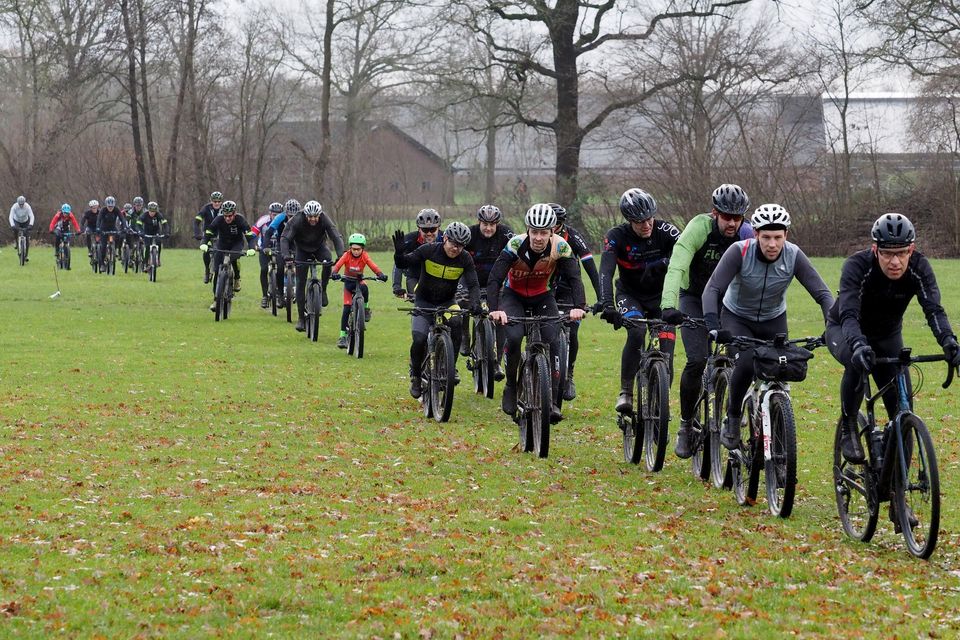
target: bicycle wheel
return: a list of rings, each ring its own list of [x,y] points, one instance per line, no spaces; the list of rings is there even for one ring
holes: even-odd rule
[[[789,517],[792,511],[796,481],[796,436],[795,421],[789,396],[778,393],[770,399],[770,418],[771,424],[770,447],[770,459],[765,461],[765,480],[768,505],[771,514],[783,518]]]
[[[232,287],[230,269],[224,269],[220,268],[218,276],[215,291],[215,321],[227,320],[229,311],[227,307],[227,290]]]
[[[98,242],[94,250],[94,255],[92,261],[92,268],[94,273],[100,273],[101,253]]]
[[[662,469],[669,435],[669,373],[665,362],[656,360],[651,363],[646,378],[645,406],[641,410],[644,422],[643,433],[644,442],[643,446],[645,466],[648,471],[658,472]]]
[[[284,298],[286,313],[286,319],[288,323],[292,323],[292,312],[293,302],[295,298],[295,278],[289,274],[285,281],[284,294]]]
[[[935,549],[939,531],[940,509],[940,488],[938,467],[934,448],[928,429],[923,421],[915,415],[907,415],[900,421],[904,447],[902,459],[897,452],[896,469],[894,476],[894,493],[895,509],[906,545],[911,554],[922,559],[928,559]]]
[[[153,246],[150,251],[149,278],[151,282],[156,282],[157,278],[157,273],[159,265],[159,254],[158,250]]]
[[[63,249],[63,259],[62,261],[64,269],[70,270],[71,262],[71,248],[69,244],[64,244]]]
[[[732,486],[737,503],[742,506],[753,506],[756,502],[759,480],[760,469],[763,457],[762,444],[757,436],[762,428],[754,423],[756,417],[752,398],[748,397],[744,405],[744,418],[741,422],[741,447],[739,455],[732,455],[730,465]]]
[[[518,425],[519,433],[519,445],[521,450],[525,452],[533,452],[533,432],[530,412],[526,409],[528,405],[528,390],[532,390],[534,386],[532,375],[532,369],[526,365],[526,354],[521,352],[521,361],[519,367],[521,377],[517,390],[517,402],[518,410],[514,418]]]
[[[348,350],[348,354],[354,356],[359,359],[363,357],[364,347],[365,322],[364,307],[364,301],[362,295],[358,295],[354,297],[351,309],[349,332]]]
[[[691,424],[692,433],[691,437],[693,452],[691,459],[691,470],[694,476],[704,481],[709,480],[710,470],[710,435],[711,431],[710,424],[711,419],[710,410],[710,404],[707,400],[705,392],[702,388]]]
[[[716,372],[714,380],[714,391],[712,411],[714,419],[710,426],[709,458],[710,462],[710,479],[714,486],[719,489],[732,487],[732,480],[728,458],[720,442],[720,429],[727,415],[729,398],[728,393],[731,374],[729,369],[725,368]]]
[[[531,388],[528,392],[531,427],[533,443],[533,450],[539,458],[548,458],[550,439],[550,420],[552,399],[551,384],[551,372],[546,354],[536,353],[529,365],[531,372],[530,378]]]
[[[18,252],[19,262],[20,266],[24,266],[26,261],[27,254],[26,253],[26,243],[25,238],[22,234],[18,236]]]
[[[109,275],[116,275],[116,248],[112,244],[107,247],[107,271]]]
[[[834,442],[833,467],[834,488],[838,512],[845,534],[859,541],[866,542],[871,540],[877,528],[879,506],[875,487],[876,477],[869,463],[856,464],[848,462],[843,456],[841,450],[841,425],[838,419]],[[860,412],[858,419],[861,431],[866,428],[866,417]],[[870,461],[869,446],[865,451]]]
[[[567,332],[561,327],[557,328],[557,344],[556,355],[559,368],[559,383],[556,401],[557,407],[562,409],[563,397],[563,392],[566,386],[567,375],[569,362],[569,340]]]
[[[619,413],[617,417],[622,432],[624,462],[638,464],[642,457],[644,442],[644,427],[642,415],[643,409],[643,395],[645,386],[642,371],[638,371],[635,381],[636,391],[634,395],[634,401],[635,405],[629,414]]]
[[[479,383],[476,390],[487,398],[493,399],[495,388],[495,375],[497,359],[496,352],[496,338],[493,323],[488,318],[484,318],[475,324],[477,334],[474,340],[474,347],[476,355],[474,361],[474,374],[475,382],[479,376]]]
[[[310,283],[307,293],[306,300],[306,331],[308,339],[317,342],[318,338],[319,319],[321,312],[321,288],[318,282]]]
[[[276,275],[276,269],[272,261],[271,262],[268,271],[268,294],[270,301],[271,309],[271,313],[273,316],[277,316],[277,298]]]
[[[122,264],[124,273],[128,273],[128,271],[131,265],[130,247],[125,241],[121,250],[121,264]]]
[[[433,360],[431,374],[429,382],[430,400],[432,405],[434,418],[439,422],[447,422],[451,414],[454,390],[455,355],[451,337],[448,332],[438,332],[433,345]]]

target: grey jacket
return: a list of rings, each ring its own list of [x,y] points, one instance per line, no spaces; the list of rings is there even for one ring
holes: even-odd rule
[[[9,224],[12,228],[16,223],[22,224],[26,223],[32,226],[35,222],[34,214],[29,203],[25,203],[22,207],[15,203],[14,203],[10,210],[9,219]]]

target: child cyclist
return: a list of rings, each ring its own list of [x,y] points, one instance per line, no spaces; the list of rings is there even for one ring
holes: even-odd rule
[[[365,267],[369,267],[381,281],[387,281],[387,276],[372,260],[365,250],[366,239],[364,235],[359,233],[352,233],[348,239],[348,248],[332,268],[332,279],[337,280],[341,279],[339,271],[344,268],[344,275],[352,279],[344,281],[343,313],[341,318],[340,335],[336,346],[343,349],[347,348],[347,325],[354,294],[358,285],[364,298],[365,304],[365,319],[368,323],[371,318],[371,311],[369,307],[369,294],[368,287],[362,279]]]

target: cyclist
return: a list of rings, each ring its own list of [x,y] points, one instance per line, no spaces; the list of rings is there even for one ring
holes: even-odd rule
[[[161,235],[165,232],[166,219],[159,211],[158,203],[154,201],[150,201],[146,207],[146,211],[142,213],[136,221],[136,228],[139,233],[145,235]],[[142,259],[143,265],[147,265],[149,258],[149,242],[144,241]],[[158,267],[162,248],[162,239],[157,238],[153,240],[157,245]]]
[[[471,311],[479,311],[479,286],[473,260],[464,249],[470,241],[471,229],[462,223],[453,220],[446,228],[442,242],[427,242],[407,252],[407,238],[401,230],[397,230],[393,237],[395,265],[400,269],[410,270],[417,280],[414,302],[416,308],[429,307],[457,308],[455,301],[458,283],[462,282],[466,288]],[[422,395],[421,380],[421,366],[426,352],[430,318],[423,316],[412,316],[412,342],[410,350],[411,397],[418,398]],[[458,315],[450,319],[455,362],[462,337],[462,323]]]
[[[220,212],[223,201],[223,194],[219,191],[213,191],[210,196],[210,202],[203,206],[196,216],[194,222],[194,239],[200,241],[205,240],[205,231],[217,216]],[[210,267],[210,257],[209,253],[203,252],[204,274],[204,284],[209,283],[211,278]],[[233,264],[238,268],[237,260]],[[240,273],[237,269],[236,274]]]
[[[276,235],[279,246],[279,239],[282,235],[287,223],[300,212],[301,208],[299,201],[289,198],[283,206],[283,210],[279,215],[275,216],[273,220],[264,231],[262,235],[262,240],[264,247],[271,251],[271,239]],[[276,290],[279,304],[283,296],[284,273],[283,269],[278,268],[276,276]],[[295,246],[291,248],[295,251]]]
[[[584,317],[585,298],[578,261],[570,245],[552,230],[557,226],[556,214],[548,203],[539,203],[530,207],[525,215],[526,233],[513,236],[502,251],[488,278],[487,299],[490,310],[489,316],[493,321],[506,326],[506,375],[501,407],[504,412],[512,416],[517,412],[516,388],[520,356],[520,346],[526,329],[523,324],[507,325],[508,316],[522,316],[529,311],[532,315],[555,316],[559,314],[553,285],[554,277],[559,275],[566,279],[571,288],[574,307],[569,313],[571,321],[579,321]],[[562,418],[556,401],[559,391],[559,370],[557,356],[557,327],[546,322],[541,328],[541,336],[550,346],[552,369],[552,398],[551,421],[556,422]]]
[[[53,244],[56,250],[62,235],[69,232],[72,225],[75,233],[80,233],[80,225],[72,212],[72,208],[69,204],[64,203],[53,217],[49,226],[49,231],[53,236]],[[65,269],[70,270],[69,265]]]
[[[325,215],[319,202],[311,200],[304,204],[303,211],[286,224],[280,239],[281,254],[287,262],[295,259],[299,262],[309,260],[330,261],[331,255],[326,243],[327,238],[333,242],[337,255],[341,255],[344,250],[343,241],[333,221]],[[304,264],[296,264],[296,298],[298,313],[297,331],[305,331],[304,311],[306,279],[308,266]],[[330,272],[330,265],[324,265],[321,277],[322,303],[327,302],[326,287]]]
[[[337,344],[338,348],[347,348],[347,326],[354,293],[359,285],[364,301],[364,313],[366,322],[370,321],[372,313],[369,307],[369,289],[362,279],[365,267],[369,267],[376,275],[378,280],[387,281],[387,276],[374,262],[365,250],[366,238],[362,233],[352,233],[348,239],[348,249],[332,267],[332,279],[340,280],[339,269],[344,268],[346,275],[356,279],[344,281],[343,311],[341,317],[340,334]]]
[[[763,204],[754,211],[750,221],[757,237],[736,242],[725,251],[704,289],[702,303],[706,325],[714,340],[723,343],[738,335],[771,340],[778,334],[787,334],[786,290],[795,277],[820,306],[825,320],[834,300],[827,286],[799,247],[786,240],[792,217],[780,204]],[[721,435],[721,443],[728,449],[738,449],[741,405],[753,377],[753,349],[747,348],[738,352],[730,383],[727,416]]]
[[[491,269],[510,238],[514,235],[512,231],[502,220],[502,211],[491,203],[480,207],[477,212],[478,223],[470,227],[471,239],[466,249],[474,261],[482,297],[484,297]],[[505,334],[503,325],[496,325],[496,343],[497,361],[495,373],[495,380],[502,380],[504,376],[501,364],[505,340]],[[469,347],[469,340],[464,340],[461,347]]]
[[[742,188],[734,184],[720,184],[712,194],[712,212],[697,215],[687,223],[674,247],[665,279],[661,301],[661,316],[665,322],[675,325],[681,323],[685,315],[694,318],[703,318],[701,298],[706,283],[726,249],[736,241],[754,237],[753,227],[743,219],[749,207],[749,197]],[[708,356],[708,332],[704,326],[681,328],[681,335],[687,360],[680,378],[680,420],[675,454],[683,459],[691,457],[692,418],[701,389],[702,376]]]
[[[30,233],[35,223],[35,218],[32,208],[26,200],[25,196],[20,195],[11,207],[9,215],[9,224],[14,237],[14,242],[17,242],[18,233],[22,232],[26,239],[26,252],[28,256],[29,251]],[[27,256],[24,261],[29,261]]]
[[[268,208],[268,212],[257,219],[256,223],[252,226],[252,230],[257,237],[257,248],[260,253],[259,261],[260,263],[260,280],[262,295],[260,306],[265,309],[269,306],[268,291],[268,272],[271,259],[269,245],[264,243],[264,235],[269,227],[271,222],[283,211],[283,206],[278,202],[272,202]]]
[[[431,243],[438,243],[443,240],[438,231],[441,223],[441,217],[436,210],[428,208],[420,210],[414,220],[419,230],[405,234],[403,238],[403,253],[411,253],[420,246]],[[416,287],[418,271],[416,267],[403,270],[395,265],[392,273],[393,291],[394,295],[401,298],[407,295],[412,295]],[[406,286],[404,290],[403,279],[406,275]]]
[[[255,254],[254,246],[256,238],[245,218],[236,211],[237,204],[229,199],[222,203],[221,211],[207,227],[204,233],[206,242],[200,245],[200,250],[206,253],[209,248],[209,243],[216,239],[216,252],[212,261],[213,277],[213,290],[215,295],[219,267],[227,256],[222,252],[227,251],[238,252],[242,250],[245,238],[247,243],[246,255],[251,256]],[[234,292],[241,290],[238,260],[233,260],[236,277],[234,283]],[[210,307],[211,312],[216,310],[216,299]]]
[[[940,292],[930,262],[915,248],[916,232],[910,220],[898,213],[887,213],[877,219],[871,228],[872,246],[849,257],[843,265],[838,296],[828,315],[826,329],[827,346],[834,358],[845,366],[840,388],[842,422],[841,427],[841,446],[844,457],[852,463],[862,463],[865,458],[863,448],[858,436],[857,417],[862,399],[863,376],[871,372],[878,386],[884,386],[896,373],[895,365],[874,365],[875,356],[894,357],[903,349],[902,319],[909,302],[916,297],[934,335],[953,367],[960,365],[960,349],[941,301]],[[895,389],[882,398],[891,420],[897,412]]]
[[[610,229],[605,236],[600,269],[600,292],[596,308],[602,309],[602,317],[616,328],[622,325],[621,318],[660,318],[660,300],[669,260],[680,233],[672,223],[656,219],[657,203],[650,194],[638,188],[632,188],[623,193],[619,202],[619,209],[626,222]],[[641,325],[627,330],[627,337],[621,354],[620,391],[615,407],[616,412],[631,412],[633,404],[633,385],[639,366],[639,354],[643,348],[646,329]],[[660,350],[667,354],[671,377],[675,337],[673,327],[667,326],[659,334]],[[613,276],[619,266],[619,278],[614,289]]]
[[[99,237],[99,241],[101,253],[101,268],[105,273],[106,247],[108,243],[115,243],[113,236],[103,235],[104,232],[121,231],[124,225],[122,213],[119,207],[116,206],[116,199],[112,196],[107,196],[104,201],[104,207],[99,210],[98,214],[96,227]]]
[[[600,297],[599,276],[595,262],[586,240],[578,230],[566,224],[567,210],[558,203],[549,203],[557,218],[557,224],[553,231],[569,244],[574,253],[579,259],[590,280],[598,301]],[[576,396],[576,389],[573,376],[576,361],[579,349],[579,342],[578,335],[580,322],[569,322],[569,331],[568,367],[565,387],[562,391],[564,400],[573,400]],[[558,304],[568,305],[573,304],[572,289],[563,277],[559,277],[555,283],[556,297]]]
[[[83,212],[80,223],[86,238],[86,244],[88,252],[88,256],[92,264],[93,254],[93,247],[92,243],[96,232],[97,224],[97,219],[99,212],[100,204],[98,200],[93,199],[88,202],[88,208]]]

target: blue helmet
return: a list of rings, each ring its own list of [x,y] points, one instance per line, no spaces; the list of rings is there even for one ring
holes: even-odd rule
[[[60,207],[60,211],[63,213],[71,213],[72,209],[71,205],[65,203]]]

